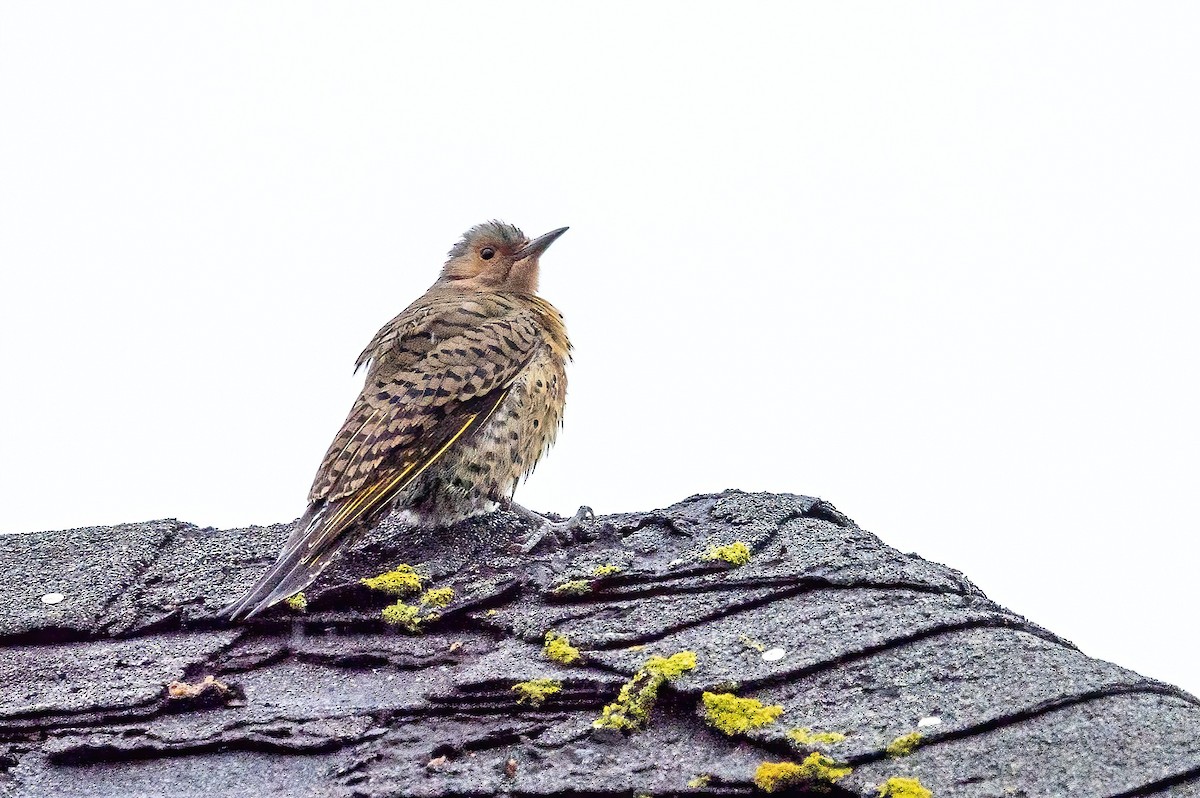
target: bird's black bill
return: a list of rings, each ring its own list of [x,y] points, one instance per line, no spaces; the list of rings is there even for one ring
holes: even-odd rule
[[[539,255],[543,252],[556,240],[570,228],[568,227],[562,227],[544,234],[533,240],[515,255],[514,260],[521,260]]]

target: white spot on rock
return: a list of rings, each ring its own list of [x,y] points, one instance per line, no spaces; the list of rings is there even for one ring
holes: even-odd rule
[[[917,724],[918,728],[924,728],[941,725],[942,720],[937,716],[928,716],[920,719]]]
[[[60,593],[47,593],[40,598],[42,602],[47,605],[53,605],[62,602],[66,597]]]
[[[781,660],[786,655],[786,651],[784,649],[776,647],[765,651],[761,655],[763,660],[767,662],[775,662]]]

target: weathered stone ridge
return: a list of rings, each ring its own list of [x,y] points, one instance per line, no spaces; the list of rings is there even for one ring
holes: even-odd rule
[[[0,685],[0,793],[10,796],[353,796],[522,794],[725,794],[777,789],[865,796],[920,787],[937,796],[1200,795],[1200,702],[1178,689],[1083,655],[1068,642],[991,602],[957,571],[890,548],[826,503],[809,497],[732,492],[691,498],[662,511],[605,516],[587,524],[584,539],[569,547],[523,554],[518,543],[531,531],[517,516],[500,514],[435,532],[417,532],[389,520],[356,544],[306,596],[306,608],[280,606],[245,624],[227,625],[212,616],[272,561],[288,527],[212,530],[170,521],[0,537]],[[360,581],[404,565],[420,577],[389,593]],[[386,623],[384,609],[408,606],[409,626]]]

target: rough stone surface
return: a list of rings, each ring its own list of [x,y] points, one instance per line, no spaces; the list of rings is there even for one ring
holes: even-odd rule
[[[761,762],[801,761],[815,749],[854,770],[823,794],[873,796],[890,776],[916,777],[937,796],[1200,796],[1200,702],[1182,691],[1082,654],[1069,643],[990,601],[960,573],[888,547],[825,503],[807,497],[729,492],[689,499],[662,511],[599,517],[572,546],[522,555],[518,543],[530,530],[517,517],[500,514],[436,532],[416,532],[389,520],[361,540],[308,594],[307,612],[281,607],[241,625],[218,623],[213,613],[251,583],[273,558],[287,526],[215,531],[170,521],[0,537],[0,794],[7,796],[389,796],[750,793]],[[695,652],[697,666],[662,688],[646,729],[635,733],[593,728],[593,722],[649,657]],[[416,567],[430,587],[453,587],[454,598],[414,635],[386,625],[379,614],[393,600],[358,583],[403,562]],[[776,722],[730,738],[705,723],[702,692],[731,692],[784,708]],[[539,706],[519,703],[511,685],[538,677],[560,680],[564,687]],[[568,666],[546,658],[542,645],[548,630],[567,635],[584,660]],[[753,558],[742,567],[702,558],[709,549],[737,541],[749,546]],[[845,734],[844,741],[813,746],[795,741],[794,729]],[[923,737],[910,756],[888,757],[887,744],[917,730]],[[172,697],[167,684],[184,681],[197,694]]]

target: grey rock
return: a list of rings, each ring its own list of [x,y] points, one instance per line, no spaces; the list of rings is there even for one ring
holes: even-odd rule
[[[808,782],[792,788],[871,797],[889,777],[914,777],[938,796],[1200,796],[1200,702],[1183,691],[1087,656],[1054,634],[993,603],[957,571],[890,548],[826,503],[808,497],[733,492],[691,498],[662,511],[598,517],[571,546],[522,555],[518,544],[530,531],[522,519],[502,513],[436,531],[412,530],[390,519],[362,538],[307,594],[307,612],[280,606],[244,624],[228,625],[213,617],[273,560],[287,525],[218,531],[170,521],[0,537],[0,685],[0,793],[9,796],[387,796],[748,793],[761,762],[801,762],[814,751],[854,770],[834,786]],[[593,728],[593,722],[650,657],[694,651],[697,666],[661,687],[646,728],[636,732]],[[394,600],[359,583],[404,562],[418,568],[430,587],[451,587],[455,597],[445,609],[423,608],[423,632],[413,635],[383,622],[380,611]],[[704,692],[731,692],[783,710],[776,721],[728,737],[705,721]],[[547,631],[566,635],[584,659],[572,665],[551,661],[542,650]],[[539,706],[520,702],[513,684],[551,678],[563,686]],[[747,543],[753,557],[740,567],[702,557],[712,546]],[[889,757],[888,743],[915,731],[922,736],[910,755]],[[846,735],[840,742],[797,743],[796,728]]]

